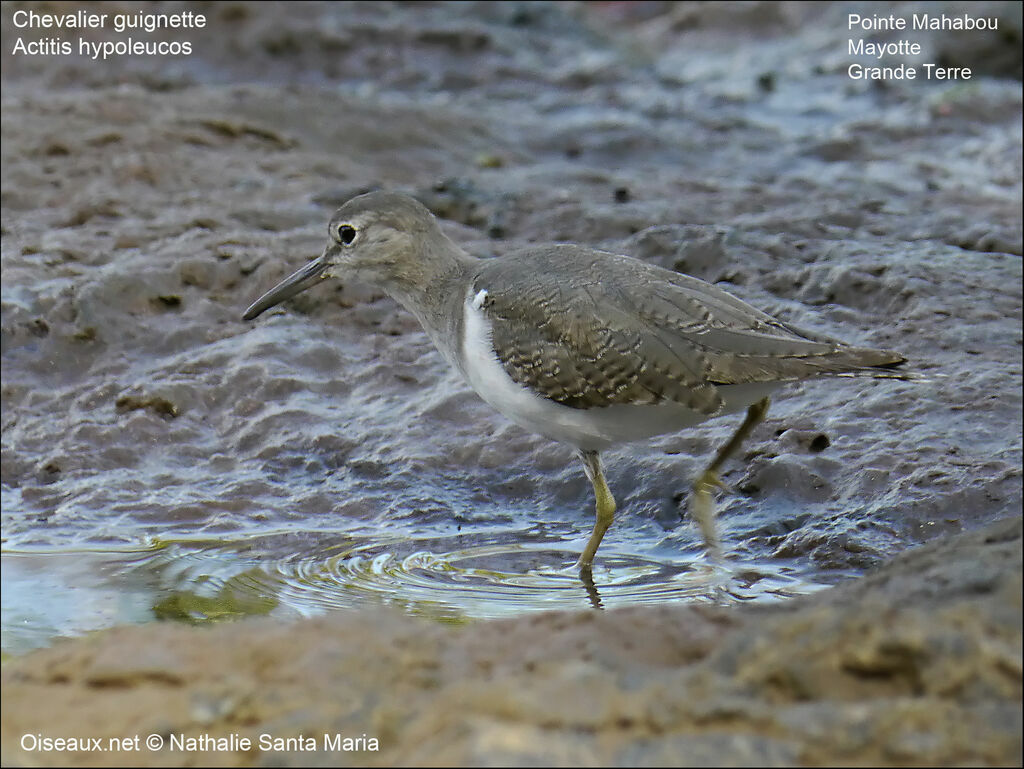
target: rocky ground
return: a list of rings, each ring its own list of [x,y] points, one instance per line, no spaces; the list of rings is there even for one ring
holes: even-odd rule
[[[480,616],[459,603],[470,569],[445,555],[472,544],[475,570],[512,575],[569,564],[592,524],[590,487],[569,450],[509,427],[450,374],[412,318],[372,287],[340,283],[315,289],[255,325],[239,319],[253,298],[322,249],[330,212],[354,193],[380,186],[415,193],[470,252],[497,256],[521,245],[569,240],[632,255],[709,280],[785,320],[852,342],[901,350],[927,381],[812,383],[788,388],[724,479],[738,492],[720,501],[727,546],[757,582],[779,564],[794,564],[805,586],[872,571],[912,546],[930,543],[861,580],[776,608],[638,607],[598,614],[542,615],[452,629],[379,613],[197,629],[161,623],[63,644],[4,664],[3,763],[41,761],[16,749],[18,730],[47,730],[35,706],[45,702],[71,735],[110,723],[114,732],[264,729],[282,737],[310,730],[374,731],[382,751],[351,760],[411,763],[761,762],[1020,763],[1020,539],[1008,518],[1021,511],[1021,73],[1019,4],[976,3],[970,13],[1001,18],[997,33],[919,33],[926,59],[975,68],[971,81],[873,83],[849,79],[845,10],[836,4],[696,4],[251,4],[147,5],[150,12],[203,11],[208,27],[135,36],[192,43],[190,57],[15,56],[14,40],[55,34],[13,28],[15,10],[55,11],[52,4],[3,4],[2,180],[3,532],[6,553],[163,552],[168,558],[133,578],[156,594],[221,585],[226,566],[194,568],[169,542],[244,554],[248,571],[280,575],[245,588],[279,609],[389,602],[432,616]],[[635,570],[657,591],[699,564],[699,535],[680,519],[688,481],[735,425],[724,418],[692,431],[608,453],[609,480],[622,509],[594,572],[599,587]],[[372,591],[334,574],[338,542],[376,542],[395,539]],[[96,43],[125,37],[102,29],[72,34]],[[412,595],[410,575],[446,589]],[[911,14],[918,6],[885,4],[874,12]],[[417,571],[406,566],[423,549],[435,557]],[[143,759],[171,764],[188,761],[162,752]],[[197,761],[262,761],[233,753]]]

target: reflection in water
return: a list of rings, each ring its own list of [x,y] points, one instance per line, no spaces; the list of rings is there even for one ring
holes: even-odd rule
[[[257,614],[285,617],[314,615],[329,610],[374,605],[393,605],[407,612],[449,622],[512,616],[538,610],[614,607],[659,602],[770,600],[815,590],[819,586],[780,561],[733,562],[723,585],[723,568],[708,565],[699,554],[650,557],[605,551],[594,572],[580,573],[574,565],[580,547],[572,531],[511,529],[436,537],[410,531],[383,538],[380,533],[286,532],[238,541],[186,540],[153,543],[145,550],[113,552],[3,553],[3,649],[13,653],[48,644],[55,635],[74,635],[115,624],[165,619],[206,622]]]
[[[580,579],[583,584],[592,608],[596,610],[603,610],[604,608],[600,595],[593,578],[592,567],[588,565],[580,567],[579,574]]]
[[[49,554],[4,552],[0,572],[3,600],[0,615],[0,644],[4,653],[17,653],[48,644],[56,637],[80,635],[93,630],[118,624],[144,622],[154,618],[150,607],[153,591],[144,584],[134,584],[131,579],[119,584],[115,574],[136,557],[131,553],[64,552]]]

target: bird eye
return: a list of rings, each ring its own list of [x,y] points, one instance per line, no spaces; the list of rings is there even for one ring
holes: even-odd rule
[[[355,240],[357,232],[355,228],[349,225],[341,225],[337,231],[336,240],[345,245],[350,245]]]

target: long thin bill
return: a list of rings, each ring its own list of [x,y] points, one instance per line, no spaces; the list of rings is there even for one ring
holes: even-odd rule
[[[244,313],[243,320],[253,320],[267,310],[309,288],[321,279],[327,266],[326,252],[322,256],[308,263],[266,293],[253,303]]]

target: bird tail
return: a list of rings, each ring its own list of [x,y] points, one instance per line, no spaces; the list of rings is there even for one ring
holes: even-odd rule
[[[822,376],[860,377],[906,381],[928,381],[929,378],[917,372],[900,368],[909,361],[906,357],[892,351],[850,347],[837,351],[835,363],[844,367],[821,371]]]

